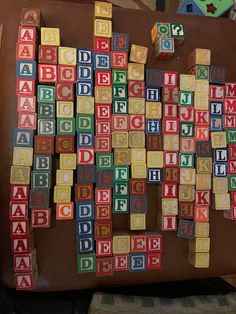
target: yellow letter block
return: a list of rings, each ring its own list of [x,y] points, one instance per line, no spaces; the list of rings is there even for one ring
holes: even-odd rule
[[[133,62],[139,63],[146,64],[148,52],[148,48],[146,47],[133,44],[131,45],[130,56],[130,61]]]
[[[195,92],[200,93],[204,93],[209,95],[209,81],[205,80],[197,80],[196,78],[195,83]]]
[[[195,237],[198,238],[205,238],[209,237],[209,223],[207,222],[196,222],[195,225]]]
[[[94,36],[103,37],[111,38],[110,37],[112,36],[112,25],[111,21],[107,20],[97,19],[95,19],[94,24]]]
[[[147,167],[150,168],[163,168],[164,151],[148,151],[147,154]]]
[[[194,98],[194,108],[197,109],[204,110],[208,110],[209,108],[209,98],[208,94],[199,93],[195,93]]]
[[[71,200],[71,187],[69,186],[54,186],[54,203],[59,203],[70,202]]]
[[[128,100],[129,106],[128,106],[129,108],[129,114],[145,114],[145,99],[143,98],[129,97],[129,102]]]
[[[149,119],[161,119],[162,117],[162,103],[160,102],[146,102],[146,118]]]
[[[64,170],[58,169],[56,172],[56,185],[59,186],[73,186],[73,170]]]
[[[102,104],[111,104],[112,102],[112,89],[111,87],[103,86],[96,86],[95,89],[95,103]]]
[[[94,114],[94,97],[88,96],[77,96],[77,113],[83,113],[90,114]]]
[[[144,148],[131,148],[131,163],[134,164],[146,163],[146,149]]]
[[[128,66],[128,80],[144,80],[144,64],[134,63],[129,63]]]
[[[142,214],[130,214],[130,230],[146,230],[146,214],[144,213]]]
[[[145,133],[142,131],[130,131],[129,134],[129,147],[132,148],[144,148],[145,146]]]
[[[58,64],[71,65],[76,65],[76,48],[66,47],[59,47],[58,56]]]
[[[212,173],[212,158],[208,157],[199,157],[195,158],[197,159],[197,173]]]
[[[226,178],[213,178],[213,190],[212,192],[216,194],[227,193],[228,193],[228,179]]]
[[[195,66],[196,65],[208,65],[208,67],[211,63],[211,50],[207,49],[196,48],[196,49],[192,51],[192,52],[189,56],[189,68],[191,68]]]
[[[170,199],[172,198],[163,198],[162,201],[162,215],[178,215],[178,199],[176,198]]]
[[[73,118],[74,116],[74,103],[70,101],[57,101],[57,117],[69,118]]]
[[[178,151],[179,149],[179,135],[165,134],[163,134],[163,149],[167,151]]]
[[[60,169],[69,170],[75,170],[76,168],[76,154],[60,154]]]
[[[137,178],[138,179],[143,179],[141,178],[145,179],[147,175],[146,163],[141,163],[143,164],[132,164],[131,167],[131,177],[135,179]]]
[[[210,258],[210,254],[208,253],[199,253],[191,252],[190,250],[189,258],[189,262],[196,268],[209,268]]]
[[[126,254],[130,253],[130,236],[128,235],[116,235],[118,236],[113,236],[113,254]]]
[[[131,163],[131,153],[129,148],[115,148],[114,151],[114,164],[115,166],[122,165],[130,165]]]
[[[98,17],[111,19],[112,17],[112,4],[110,3],[99,1],[95,1],[95,9],[94,13],[95,17]]]
[[[214,194],[214,203],[213,208],[215,208],[217,210],[226,210],[230,209],[231,205],[230,198],[230,194],[228,193],[224,193],[220,194]]]
[[[210,250],[210,238],[208,237],[206,238],[196,238],[189,241],[189,247],[191,251],[199,253],[208,253]]]
[[[123,148],[127,147],[128,149],[128,132],[124,131],[124,132],[113,131],[112,134],[112,147],[115,148]]]
[[[226,136],[226,132],[211,132],[211,136],[212,148],[223,148],[227,147]]]
[[[196,190],[211,190],[211,174],[196,174]]]
[[[195,185],[196,181],[196,171],[195,169],[181,168],[180,169],[180,184],[183,185]]]
[[[60,44],[60,32],[59,28],[48,28],[42,27],[41,30],[41,45],[46,45],[59,46]]]
[[[195,91],[195,77],[194,75],[184,74],[180,74],[180,90],[183,91]]]
[[[32,166],[33,160],[33,148],[21,147],[14,147],[13,156],[13,165],[18,166]]]
[[[181,185],[180,183],[179,188],[179,201],[187,201],[191,202],[195,200],[195,186],[193,185]]]
[[[30,182],[30,172],[31,168],[28,166],[11,166],[10,180],[10,184],[29,184]]]

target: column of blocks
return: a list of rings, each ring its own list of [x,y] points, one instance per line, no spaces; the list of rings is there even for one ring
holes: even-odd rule
[[[184,25],[182,24],[166,23],[156,22],[152,28],[151,31],[151,39],[152,43],[155,47],[155,57],[158,59],[166,60],[171,58],[174,54],[176,48],[174,47],[181,45],[184,39],[185,35],[184,29]]]
[[[14,129],[13,146],[13,160],[10,179],[11,191],[9,208],[10,230],[12,253],[14,260],[15,286],[17,290],[31,290],[35,287],[38,275],[38,270],[36,256],[36,251],[34,247],[34,234],[31,226],[33,226],[32,219],[30,224],[29,208],[32,208],[32,200],[31,195],[35,187],[48,179],[47,174],[42,176],[39,172],[31,171],[31,167],[34,166],[33,147],[33,139],[36,129],[38,129],[37,122],[35,89],[36,71],[36,61],[37,37],[36,39],[37,28],[40,24],[40,10],[23,8],[21,14],[21,25],[18,30],[18,41],[16,45],[16,68],[17,88],[16,92],[17,96],[18,128]],[[48,198],[46,190],[43,194]],[[35,191],[41,192],[40,188]],[[30,181],[31,183],[31,191],[30,188]]]
[[[150,97],[150,105],[152,100],[153,95],[145,89],[144,72],[145,65],[147,61],[148,48],[134,44],[132,44],[131,47],[128,68],[128,93],[129,101],[128,99],[129,127],[129,140],[128,145],[131,155],[131,168],[130,191],[130,202],[129,206],[130,212],[130,230],[146,230],[147,199],[146,192],[146,182],[148,162],[148,156],[146,156],[146,152],[145,145],[142,140],[134,141],[135,137],[145,139],[145,116],[147,100],[147,97]],[[141,191],[137,190],[138,182],[143,186]]]
[[[196,48],[189,56],[189,78],[191,77],[192,81],[185,85],[185,90],[191,92],[192,92],[194,107],[194,120],[190,121],[194,123],[194,131],[196,143],[194,152],[197,158],[193,159],[196,173],[195,182],[195,203],[191,219],[193,219],[192,226],[192,232],[189,243],[189,262],[196,268],[205,268],[209,267],[210,249],[209,226],[209,220],[210,200],[209,196],[212,188],[212,152],[210,138],[211,131],[216,131],[211,129],[211,121],[212,117],[210,109],[211,104],[210,93],[211,88],[209,84],[210,82],[210,75],[211,51],[207,49],[200,49]],[[208,142],[209,146],[209,149],[206,154],[204,147]],[[183,100],[183,104],[187,101]]]
[[[112,70],[114,63],[118,63],[119,55],[112,55],[111,49],[112,27],[112,4],[98,1],[95,1],[94,38],[94,51],[93,64],[95,77],[94,100],[94,112],[90,111],[91,114],[95,114],[96,123],[95,128],[94,146],[96,168],[95,205],[95,210],[94,215],[95,221],[94,225],[95,245],[95,253],[96,261],[94,264],[94,270],[97,276],[109,276],[113,275],[112,226],[112,199],[114,183],[114,159],[112,149],[114,142],[121,145],[125,139],[121,132],[117,132],[116,138],[112,138],[112,103],[113,93],[123,94],[124,90],[112,90]]]

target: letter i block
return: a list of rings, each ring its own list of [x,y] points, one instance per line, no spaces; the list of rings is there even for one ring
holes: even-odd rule
[[[52,46],[59,46],[60,44],[60,32],[59,28],[48,28],[42,27],[41,30],[41,45]]]
[[[77,252],[80,254],[86,254],[94,252],[94,240],[92,236],[86,237],[78,237],[77,235]]]
[[[145,252],[147,251],[146,244],[146,236],[144,235],[131,235],[130,238],[130,252],[133,253],[140,253]]]
[[[26,201],[12,201],[10,202],[9,211],[9,218],[12,219],[27,219],[28,217],[28,202]]]
[[[94,202],[89,202],[85,201],[87,202],[76,202],[76,221],[93,220],[94,218]]]
[[[113,254],[126,254],[130,253],[130,236],[128,235],[116,235],[118,236],[113,236]]]
[[[130,214],[130,230],[146,230],[146,214],[144,213],[140,214]]]
[[[96,256],[99,257],[107,257],[112,256],[112,239],[99,239],[97,240],[96,241]]]
[[[31,272],[36,266],[36,250],[34,249],[31,253],[25,254],[18,254],[14,255],[14,271],[18,273],[27,272]]]
[[[144,253],[139,253],[135,254],[130,254],[130,271],[133,272],[142,271],[146,271],[147,267],[146,262],[146,254]]]
[[[56,220],[72,220],[74,217],[74,204],[73,202],[70,202],[66,203],[58,203],[56,206]]]
[[[129,254],[115,254],[113,258],[114,259],[114,263],[113,268],[114,266],[114,271],[125,271],[129,270],[130,267]]]
[[[195,222],[188,220],[180,219],[178,225],[178,229],[177,236],[181,238],[192,239],[195,237]]]
[[[208,253],[199,253],[191,252],[190,250],[189,255],[189,262],[196,268],[209,268],[210,260],[210,254]]]
[[[93,184],[75,184],[75,201],[78,202],[83,202],[92,201],[94,200],[93,189]]]
[[[161,230],[164,231],[176,231],[177,227],[177,221],[176,216],[165,216],[161,215]]]
[[[175,167],[164,167],[163,170],[163,176],[164,180],[162,180],[166,183],[178,183],[179,181],[179,168]]]
[[[129,197],[127,196],[118,196],[114,195],[113,200],[113,214],[128,214],[129,212]]]
[[[179,134],[179,119],[177,118],[163,118],[163,122],[162,127],[164,135],[165,134]]]
[[[79,254],[77,257],[77,267],[78,273],[87,273],[96,272],[96,257],[95,253],[92,253],[83,255]]]
[[[45,209],[32,209],[31,212],[31,224],[32,228],[49,228],[51,223],[51,209],[49,208]]]
[[[104,258],[100,257],[96,259],[96,276],[99,277],[109,276],[113,276],[113,257],[106,257]]]
[[[38,276],[37,269],[34,269],[36,270],[30,272],[24,273],[16,273],[15,276],[15,284],[16,290],[32,290],[35,288]]]
[[[178,104],[174,103],[164,103],[163,106],[163,116],[171,118],[173,117],[177,117],[178,115],[178,111],[180,111],[180,108],[178,108]],[[179,115],[180,117],[182,116],[180,115]]]

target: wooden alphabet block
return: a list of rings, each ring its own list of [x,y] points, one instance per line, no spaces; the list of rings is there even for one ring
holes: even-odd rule
[[[60,46],[60,32],[59,28],[51,28],[41,27],[41,45],[52,46]]]
[[[23,130],[16,128],[14,129],[13,142],[13,146],[16,147],[33,147],[33,131],[31,130]]]
[[[111,87],[103,86],[96,86],[95,89],[95,103],[106,104],[111,104],[112,102],[112,89]]]
[[[198,125],[208,125],[210,120],[210,116],[209,111],[205,110],[195,110],[195,124]]]
[[[36,27],[32,26],[19,26],[18,31],[18,42],[21,43],[30,43],[35,44],[36,42]]]
[[[112,200],[112,193],[111,188],[95,188],[95,203],[98,204],[111,204]]]
[[[73,170],[65,170],[57,169],[56,172],[56,185],[61,186],[72,186],[73,184]]]
[[[76,113],[85,114],[94,114],[94,98],[90,96],[77,96],[77,102]],[[101,107],[101,112],[103,112],[102,110],[106,109],[105,108],[105,104],[104,107]],[[101,104],[100,106],[102,106]]]
[[[179,187],[179,201],[182,202],[193,202],[195,199],[195,186],[193,185],[184,185],[180,184]]]
[[[146,165],[147,167],[146,163],[142,163],[140,164],[132,164],[131,167],[131,177],[134,179],[142,179],[147,177],[147,172]]]
[[[155,23],[151,30],[152,45],[153,44],[155,44],[157,40],[161,37],[169,37],[171,34],[170,24],[168,23]]]
[[[193,50],[189,56],[189,68],[191,68],[196,65],[205,65],[209,66],[211,63],[211,53],[210,49],[205,49],[197,48]]]
[[[225,216],[223,217],[234,221],[236,220],[236,208],[235,204],[232,204],[230,209],[228,210],[224,210],[223,215]]]
[[[56,206],[56,220],[72,220],[74,217],[74,204],[73,202],[70,202],[66,203],[58,203]]]
[[[28,238],[30,231],[29,224],[29,220],[27,219],[22,219],[20,220],[10,220],[10,236],[13,237],[22,237],[27,236]]]
[[[77,67],[77,80],[80,81],[92,81],[93,79],[93,69],[92,65],[82,64],[78,64]]]
[[[76,84],[76,95],[78,96],[91,97],[93,94],[93,85],[92,81],[87,81],[83,80],[85,81],[77,81]]]
[[[162,215],[165,216],[173,216],[178,214],[178,199],[176,198],[162,198]]]
[[[210,85],[209,88],[209,96],[211,101],[224,101],[224,95],[225,91],[224,86],[218,85]]]
[[[36,97],[34,96],[24,96],[20,95],[18,96],[17,105],[17,110],[18,112],[22,111],[27,112],[35,112],[36,110]]]
[[[160,87],[146,87],[146,101],[149,102],[160,102]]]
[[[128,188],[128,182],[114,182],[114,195],[121,196],[128,196],[129,189]]]
[[[112,213],[111,204],[96,204],[95,207],[95,218],[97,222],[101,221],[110,220],[112,219]]]
[[[76,228],[77,236],[82,238],[83,237],[92,237],[94,232],[93,231],[93,221],[89,220],[91,221],[80,221],[76,222]]]
[[[191,252],[190,250],[189,257],[189,262],[196,268],[209,268],[210,258],[210,254],[208,253],[199,253]]]
[[[113,200],[113,214],[128,214],[129,212],[129,197],[127,195],[123,196],[125,195],[120,196],[114,195]]]
[[[94,220],[94,202],[85,200],[87,201],[82,201],[76,202],[76,221],[81,221]],[[63,207],[63,204],[62,205]]]
[[[176,231],[177,227],[177,221],[176,216],[165,216],[161,215],[160,217],[161,221],[161,230],[164,231]]]
[[[213,180],[213,193],[219,194],[224,193],[228,193],[228,180],[229,179],[225,178],[214,177]]]
[[[210,141],[196,141],[196,157],[212,157],[212,145]]]
[[[180,122],[180,136],[187,137],[193,137],[196,132],[197,126],[193,125],[195,124],[191,122]]]
[[[210,83],[215,84],[225,84],[226,74],[226,68],[221,66],[210,66]]]
[[[114,169],[114,181],[119,182],[129,181],[129,167],[127,166],[115,166]]]
[[[126,254],[130,253],[130,236],[128,235],[114,235],[113,238],[113,254]]]
[[[38,119],[38,124],[37,128],[38,132],[37,131],[38,135],[45,135],[43,136],[51,135],[55,135],[55,120],[53,119]]]
[[[51,172],[49,171],[31,171],[31,188],[34,189],[42,189],[40,188],[46,189],[50,189],[51,187]]]
[[[71,170],[75,170],[76,168],[76,154],[60,154],[60,169]]]
[[[34,96],[35,84],[35,80],[33,79],[29,79],[23,78],[25,79],[20,78],[22,79],[16,79],[16,93],[17,95],[28,96]]]
[[[97,170],[96,173],[96,186],[99,188],[113,187],[114,183],[113,178],[114,177],[113,173],[113,169],[109,169],[111,170]]]
[[[16,166],[32,166],[33,160],[33,148],[21,147],[14,147],[13,154],[13,165]]]
[[[27,129],[34,130],[35,130],[37,126],[36,127],[37,121],[37,114],[32,112],[28,112],[21,111],[18,115],[18,128],[20,129],[24,129],[29,130]]]
[[[130,252],[133,253],[139,253],[146,252],[147,250],[147,242],[146,235],[131,235],[130,238]],[[153,247],[158,245],[157,242],[159,240],[157,240],[153,238],[152,239],[150,238],[148,243],[150,244],[152,250],[153,248]]]
[[[165,198],[177,198],[177,184],[175,183],[168,183],[164,182],[162,185],[162,187],[161,196]]]
[[[36,250],[34,249],[33,251],[27,254],[18,254],[14,255],[14,270],[16,273],[29,272],[36,268]]]
[[[214,162],[213,165],[213,173],[214,177],[226,177],[227,175],[227,163],[223,163],[219,162],[220,163]]]
[[[181,238],[192,239],[195,237],[195,222],[188,220],[180,219],[178,225],[178,227],[177,236]]]
[[[150,168],[148,169],[147,170],[147,182],[150,184],[157,184],[162,182],[163,180],[163,169],[154,168]]]
[[[179,149],[181,153],[190,153],[194,154],[196,151],[196,142],[194,138],[186,137],[180,137],[180,147]]]
[[[194,75],[180,74],[180,90],[183,91],[195,91],[195,77]]]
[[[197,65],[195,66],[189,70],[189,74],[195,75],[197,81],[198,80],[204,80],[209,81],[210,77],[210,70],[209,66],[205,66]]]
[[[181,219],[191,219],[191,221],[194,217],[194,203],[192,202],[179,202],[178,218]]]
[[[196,79],[195,82],[195,91],[196,93],[200,93],[209,94],[209,81],[202,79],[204,80],[200,79]]]
[[[164,155],[163,151],[148,151],[147,154],[147,167],[150,168],[163,168],[163,163]]]
[[[172,56],[174,55],[175,51],[174,39],[170,37],[160,37],[155,44],[155,57],[158,59],[162,60],[166,60],[171,59]]]
[[[57,64],[58,58],[58,48],[59,47],[55,46],[39,45],[38,48],[38,63],[47,64]]]
[[[163,147],[165,151],[178,151],[179,149],[179,135],[168,134],[164,134],[163,137]]]
[[[95,73],[95,86],[111,86],[112,82],[112,72],[110,71],[101,71],[97,70]]]
[[[236,161],[232,160],[231,159],[228,163],[228,174],[236,174]]]
[[[70,202],[71,200],[71,187],[69,186],[54,186],[54,203],[61,203]]]
[[[207,173],[205,174],[209,173],[212,173],[212,158],[206,157],[197,157],[196,160],[196,165],[197,173],[200,174]]]
[[[137,164],[142,163],[146,163],[146,149],[144,148],[131,148],[131,163],[134,164],[139,163]]]
[[[144,213],[140,214],[130,214],[130,230],[146,230],[146,214]]]
[[[113,52],[114,50],[121,51],[128,51],[129,49],[129,35],[124,33],[112,33],[112,39],[111,44]]]
[[[75,83],[76,81],[76,67],[73,65],[69,65],[59,64],[57,68],[57,79],[59,83]],[[86,69],[87,71],[87,68]]]
[[[94,146],[94,137],[93,133],[77,132],[77,147],[84,148],[93,148]]]
[[[54,119],[55,117],[55,107],[54,103],[38,103],[38,119],[49,119],[47,118]]]
[[[29,185],[23,184],[11,184],[10,187],[10,200],[13,201],[28,201],[29,193]]]
[[[86,184],[76,183],[75,186],[75,201],[78,202],[84,202],[93,201],[94,199],[93,188],[93,184]]]
[[[36,269],[26,273],[16,273],[15,276],[15,284],[16,290],[32,290],[35,288],[38,276],[38,272],[37,267]]]
[[[193,106],[193,92],[189,91],[179,91],[179,98],[178,102],[180,106],[185,106],[189,107]]]
[[[229,205],[231,204],[230,201],[230,194],[228,193],[223,193],[219,194],[214,194],[214,200],[213,198],[214,202],[213,205],[216,210],[229,210],[231,206]]]
[[[146,118],[151,119],[161,119],[162,117],[162,103],[158,102],[146,102]]]
[[[147,267],[146,254],[144,253],[132,253],[134,254],[130,254],[130,270],[131,272],[146,271]]]
[[[211,180],[211,174],[207,174],[205,173],[203,174],[196,174],[196,190],[211,190],[211,185],[212,187]]]
[[[226,128],[231,124],[236,126],[236,120],[234,116],[232,120],[231,117],[225,117],[225,115],[222,119],[222,117],[218,117],[210,116],[210,130],[211,132],[218,131],[223,131],[223,124],[225,125],[225,129]],[[224,118],[224,122],[223,120]]]
[[[193,107],[189,107],[181,106],[179,108],[179,120],[183,122],[194,122],[194,114],[195,112]]]
[[[194,108],[197,109],[204,110],[208,110],[209,106],[209,96],[208,94],[196,93],[195,92],[194,99]]]
[[[96,276],[99,277],[109,276],[113,276],[113,259],[112,257],[108,257],[102,258],[100,257],[96,259]]]
[[[204,237],[206,238],[198,238],[192,239],[189,243],[189,245],[190,251],[200,253],[209,253],[210,249],[210,238],[208,237]]]
[[[189,153],[180,153],[179,156],[179,167],[182,168],[194,168],[194,155]]]
[[[31,26],[39,28],[40,26],[40,9],[22,8],[21,11],[21,25],[27,26]]]
[[[74,85],[71,83],[56,83],[55,90],[56,94],[56,98],[57,100],[66,101],[73,101],[74,99]],[[84,82],[84,84],[80,82],[77,82],[76,85],[76,91],[79,96],[79,93],[82,89],[84,92],[84,94],[81,93],[82,95],[89,96],[91,95],[91,83],[89,82]],[[81,88],[81,89],[79,88],[80,86]]]
[[[208,222],[196,222],[195,225],[195,237],[198,238],[208,238],[209,236],[209,226],[210,226]]]
[[[25,254],[29,253],[33,250],[34,246],[34,234],[33,232],[28,236],[11,238],[11,250],[12,254]]]
[[[164,166],[169,167],[178,167],[179,164],[178,161],[179,154],[177,152],[165,151],[164,154]]]
[[[93,148],[77,148],[77,164],[80,165],[85,165],[89,164],[90,165],[94,165],[95,160],[94,159],[95,153]]]
[[[161,253],[162,251],[162,236],[160,234],[150,233],[146,233],[146,249],[147,253]]]
[[[55,88],[54,86],[38,85],[37,90],[37,101],[41,103],[54,103],[55,101]]]
[[[78,273],[85,273],[96,272],[96,257],[95,253],[90,253],[90,254],[78,255],[77,258]]]
[[[24,43],[18,42],[16,45],[16,60],[34,60],[35,58],[35,44],[33,43]]]
[[[195,179],[196,175],[196,170],[194,169],[181,168],[180,171],[180,184],[183,185],[195,185],[196,177]]]
[[[161,134],[161,120],[159,119],[146,119],[146,134]]]
[[[161,255],[160,253],[156,253],[154,254],[147,254],[147,270],[156,270],[161,268]]]
[[[49,206],[49,201],[50,197],[49,190],[47,189],[31,189],[30,192],[29,203],[29,207],[31,208],[35,208],[39,209],[48,208]]]
[[[114,266],[114,271],[125,271],[129,270],[130,266],[129,259],[129,254],[115,254],[113,258],[114,262],[113,268]]]
[[[131,116],[124,114],[115,114],[111,116],[113,117],[112,118],[111,122],[112,130],[115,131],[128,131],[129,129],[129,117]]]
[[[146,86],[153,87],[157,86],[162,87],[162,71],[158,69],[153,69],[147,68],[146,71]]]
[[[96,156],[96,168],[99,169],[110,169],[112,168],[114,163],[113,162],[113,153],[97,153]]]
[[[94,240],[92,236],[85,237],[81,237],[77,236],[77,253],[80,254],[86,254],[94,252]]]
[[[111,153],[112,151],[112,140],[111,136],[101,136],[97,135],[96,137],[95,135],[94,146],[95,153]]]
[[[11,201],[9,207],[9,219],[13,219],[14,220],[18,219],[22,220],[23,219],[27,219],[28,217],[28,202],[26,201]]]
[[[179,119],[177,118],[168,118],[164,117],[162,121],[162,128],[163,134],[179,134]]]
[[[146,149],[149,151],[162,151],[163,149],[163,139],[162,135],[152,134],[147,134],[146,137]]]
[[[176,103],[176,104],[178,103],[179,89],[178,87],[163,87],[162,92],[162,101],[166,103]]]
[[[145,133],[141,131],[130,131],[129,134],[129,147],[132,148],[144,148],[145,146]]]
[[[126,165],[130,165],[131,163],[131,153],[129,148],[117,148],[115,149],[114,150],[114,164],[115,166]]]
[[[127,70],[123,69],[113,69],[112,72],[112,83],[115,84],[127,84]]]
[[[225,83],[225,98],[236,98],[236,83]]]
[[[10,184],[17,184],[15,185],[22,184],[29,184],[30,182],[30,167],[28,166],[11,166],[10,180]]]
[[[57,80],[57,66],[55,65],[43,64],[39,64],[38,67],[38,81],[41,83],[55,83]]]
[[[109,53],[104,53],[96,52],[98,53],[94,53],[94,68],[95,70],[99,70],[110,71],[111,69],[111,54]],[[91,67],[89,72],[92,74],[91,71]],[[90,81],[92,79],[91,77]]]
[[[166,183],[178,183],[179,181],[179,168],[177,167],[164,167],[163,170],[163,181]]]
[[[112,25],[111,21],[107,20],[99,19],[95,19],[94,22],[94,36],[110,38],[112,37]]]
[[[197,205],[196,207],[195,205],[194,216],[194,221],[197,222],[209,222],[209,206],[207,205]]]
[[[96,240],[99,239],[111,239],[112,237],[112,222],[110,221],[102,221],[100,222],[95,222],[95,236]]]
[[[129,80],[128,83],[128,93],[129,97],[138,97],[143,98],[145,94],[145,86],[144,81],[138,80]]]
[[[56,139],[55,152],[58,153],[74,153],[74,136],[72,135],[58,135],[54,138]]]
[[[147,213],[147,197],[145,196],[131,196],[130,199],[130,213],[132,214],[136,214]]]
[[[94,16],[97,17],[111,19],[112,17],[112,5],[113,4],[100,1],[95,1],[95,5]]]
[[[45,209],[32,209],[31,212],[31,224],[32,228],[49,228],[51,223],[51,209],[49,208]]]
[[[66,47],[59,47],[58,50],[58,64],[65,65],[76,65],[76,52],[77,54],[76,48]]]
[[[130,61],[133,62],[137,63],[146,64],[148,52],[148,48],[146,47],[141,46],[133,44],[131,45],[130,56]]]
[[[226,132],[226,138],[227,144],[235,144],[236,142],[236,130],[234,129],[227,129]],[[225,145],[224,147],[226,147]]]
[[[128,66],[128,80],[132,80],[141,81],[139,80],[143,81],[144,79],[144,64],[134,63],[129,63]]]
[[[204,205],[209,206],[210,204],[210,199],[211,199],[210,195],[210,191],[201,191],[199,190],[195,192],[195,201],[196,205]]]

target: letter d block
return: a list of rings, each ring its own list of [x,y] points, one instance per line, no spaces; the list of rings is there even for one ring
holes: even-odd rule
[[[31,224],[32,228],[49,228],[51,223],[51,209],[49,208],[45,209],[32,209],[31,212]]]
[[[80,254],[90,253],[94,252],[94,240],[92,236],[88,237],[78,237],[77,235],[77,252]]]
[[[78,238],[79,237],[89,237],[93,236],[93,221],[89,220],[87,221],[80,221],[76,223],[77,230],[76,230]]]
[[[94,218],[94,202],[76,202],[76,221],[93,220]]]
[[[93,201],[94,199],[93,188],[93,184],[76,184],[75,187],[75,200],[76,202],[80,202]]]
[[[119,236],[113,236],[113,254],[121,254],[130,253],[130,236],[128,235],[121,235]]]
[[[77,258],[77,267],[78,273],[85,273],[96,272],[96,255],[93,253],[89,254],[83,255],[78,255]]]

